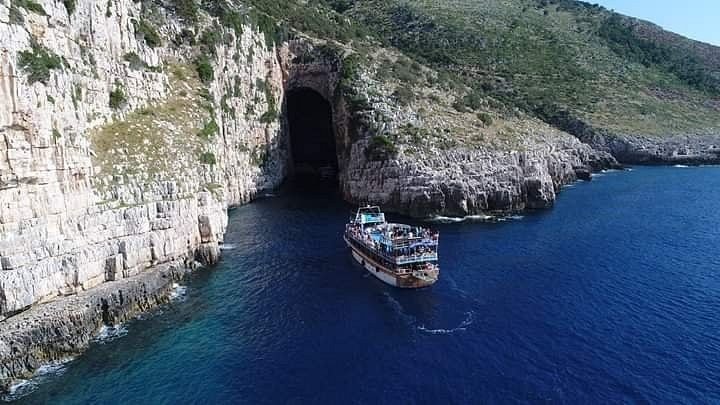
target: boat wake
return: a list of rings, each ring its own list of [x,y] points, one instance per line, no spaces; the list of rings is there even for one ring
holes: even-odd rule
[[[406,313],[403,309],[401,304],[387,292],[382,293],[394,311],[403,322],[410,326],[416,324],[416,318],[411,315]]]
[[[17,380],[14,384],[10,386],[8,391],[6,394],[0,395],[0,401],[9,402],[18,400],[32,393],[39,388],[39,386],[48,379],[57,376],[63,375],[66,371],[66,364],[73,360],[73,358],[68,358],[64,360],[50,363],[40,366],[30,379]]]
[[[676,164],[678,165],[674,165],[673,167],[678,168],[689,168],[689,166],[688,165]]]
[[[468,330],[469,326],[473,324],[474,311],[469,311],[465,312],[465,318],[460,324],[455,327],[448,329],[442,328],[432,329],[423,324],[420,324],[416,317],[406,313],[403,309],[401,304],[387,292],[383,293],[383,294],[394,311],[401,320],[409,326],[417,330],[427,334],[440,335],[445,335]]]
[[[457,326],[451,329],[429,329],[422,325],[417,327],[417,329],[425,333],[430,334],[444,334],[442,335],[451,334],[461,331],[466,331],[469,326],[473,324],[473,311],[467,311],[466,314],[466,318]]]
[[[232,244],[223,244],[219,246],[219,249],[222,251],[228,250],[232,250],[236,249],[236,245]]]

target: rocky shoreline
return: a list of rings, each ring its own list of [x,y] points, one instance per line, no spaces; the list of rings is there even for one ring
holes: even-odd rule
[[[36,370],[43,365],[61,361],[78,355],[87,349],[102,327],[117,325],[129,320],[141,313],[169,302],[174,283],[182,280],[201,266],[196,262],[188,263],[174,262],[159,266],[135,276],[117,281],[104,283],[95,288],[39,305],[0,322],[0,393],[6,393],[15,381],[32,377]]]

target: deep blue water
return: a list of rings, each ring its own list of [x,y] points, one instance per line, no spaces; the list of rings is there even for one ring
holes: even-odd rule
[[[441,224],[441,280],[430,289],[403,292],[378,282],[353,262],[340,237],[352,207],[325,195],[288,194],[256,202],[232,211],[224,261],[217,268],[202,272],[186,283],[186,295],[144,319],[128,323],[126,336],[94,345],[86,354],[39,380],[39,386],[23,401],[69,403],[374,403],[599,402],[720,402],[720,168],[637,168],[631,172],[608,173],[564,190],[555,208],[505,222]]]

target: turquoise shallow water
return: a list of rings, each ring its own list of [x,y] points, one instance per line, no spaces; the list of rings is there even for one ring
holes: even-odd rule
[[[21,403],[344,403],[619,402],[720,402],[720,225],[720,168],[665,168],[607,173],[564,190],[555,208],[502,222],[435,224],[441,233],[441,279],[433,288],[403,292],[382,284],[354,264],[340,237],[352,209],[333,196],[289,193],[244,206],[232,212],[224,260],[217,268],[197,274],[180,289],[175,302],[128,324],[113,339],[106,337],[77,359],[50,369],[17,392]]]

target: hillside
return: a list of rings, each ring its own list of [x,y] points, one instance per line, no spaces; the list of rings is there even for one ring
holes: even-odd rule
[[[414,59],[441,72],[440,80],[457,83],[457,77],[474,90],[476,96],[497,100],[510,110],[517,108],[571,133],[594,146],[610,151],[627,162],[683,159],[683,148],[687,160],[693,160],[692,154],[703,155],[716,144],[720,126],[720,48],[696,42],[665,31],[649,23],[620,15],[598,6],[572,0],[414,1],[337,0],[311,4],[318,13],[335,17],[326,19],[325,26],[338,26],[336,22],[350,21],[360,28],[343,30],[318,28],[305,23],[289,7],[279,11],[258,0],[253,4],[290,26],[317,35],[332,35],[343,42],[353,38],[355,44],[366,42],[366,33],[386,46],[395,47]],[[716,159],[718,155],[696,156],[700,161]]]

